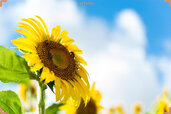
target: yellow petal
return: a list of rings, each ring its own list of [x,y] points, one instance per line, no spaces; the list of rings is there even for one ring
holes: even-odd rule
[[[46,79],[47,74],[48,76],[49,70],[47,67],[44,67],[40,78],[40,81],[44,81],[42,80]]]
[[[83,51],[78,48],[78,45],[77,47],[74,43],[73,45],[69,45],[67,48],[69,49],[67,50],[70,50],[75,53],[78,54],[83,54]]]
[[[103,109],[105,108],[101,106],[98,106],[97,111],[98,112]]]
[[[64,46],[68,47],[70,45],[75,41],[67,36],[65,36],[64,38],[63,36],[62,44],[64,44]]]
[[[40,22],[32,18],[28,18],[37,24],[40,30],[43,34],[43,35],[47,35],[46,34],[45,30]]]
[[[46,75],[46,79],[44,83],[46,84],[50,82],[55,80],[56,78],[53,71],[50,71],[48,68],[48,75]]]
[[[45,81],[45,75],[42,75],[41,73],[40,81],[41,83],[44,79]]]
[[[72,42],[75,41],[68,36],[64,36],[62,42],[63,43]]]
[[[49,72],[47,76],[46,74],[46,79],[44,83],[44,84],[48,84],[50,82],[54,81],[53,75],[52,72]]]
[[[55,80],[55,84],[56,96],[56,101],[59,101],[60,99],[60,93],[61,87],[61,83],[59,79],[57,79]]]
[[[41,63],[41,61],[38,55],[36,54],[26,54],[22,57],[25,58],[26,61],[29,61],[29,64],[27,65],[31,66],[37,63]]]
[[[70,107],[71,106],[66,104],[61,106],[58,108],[61,110],[68,110]]]
[[[42,73],[41,77],[41,81],[45,80],[44,83],[44,84],[48,84],[50,82],[55,80],[54,73],[50,71],[47,67],[44,67]]]
[[[58,97],[56,96],[57,97],[56,100],[56,101],[61,100],[64,94],[63,87],[62,89],[63,86],[62,79],[61,79],[57,77],[56,78],[57,81],[57,78],[59,82],[57,83],[60,83],[60,88],[61,88],[59,92],[60,92]]]
[[[31,38],[33,38],[32,34],[24,30],[15,30],[15,31],[20,33],[26,37],[27,38],[33,39]]]
[[[21,20],[26,22],[30,24],[40,35],[42,35],[42,31],[40,29],[34,22],[29,19],[21,19]]]
[[[69,84],[70,82],[69,86],[70,94],[72,95],[70,95],[74,101],[77,101],[78,97],[77,91],[76,90],[73,85],[71,81],[68,81]]]
[[[69,87],[66,85],[68,85],[66,81],[65,83],[65,80],[62,80],[63,86],[62,85],[63,96],[64,96],[62,100],[61,99],[61,103],[65,103],[68,99],[70,94],[69,91]]]
[[[101,99],[102,97],[99,91],[97,90],[95,90],[94,93],[93,98],[98,106],[99,104],[100,106]]]
[[[54,39],[55,38],[56,40],[59,35],[61,30],[61,27],[57,25],[55,29]]]
[[[82,79],[84,80],[88,87],[89,89],[90,86],[87,74],[86,74],[80,70],[77,70],[78,75],[81,76]]]
[[[81,56],[77,55],[75,55],[75,60],[78,62],[84,64],[82,65],[87,65],[87,63]]]
[[[86,94],[87,94],[79,83],[78,81],[75,81],[74,85],[76,85],[73,87],[77,88],[80,93],[82,98],[83,98],[84,101],[86,101]]]
[[[19,22],[18,25],[19,23],[18,27],[22,28],[29,32],[30,33],[30,37],[37,42],[38,42],[38,40],[40,36],[31,26],[25,23]]]
[[[58,38],[59,35],[61,30],[61,27],[57,25],[57,26],[52,28],[52,32],[51,37],[52,37],[54,41],[58,42],[59,39]]]
[[[60,101],[65,95],[65,90],[64,86],[65,86],[60,79],[61,83],[61,92],[59,96]]]
[[[64,31],[62,31],[61,35],[60,33],[57,39],[54,40],[58,42],[60,39],[64,39],[62,38],[68,35],[68,33],[65,29]]]
[[[79,50],[78,46],[74,44],[72,45],[71,46],[70,44],[69,49],[74,51],[75,50]]]
[[[79,69],[87,75],[90,75],[88,73],[82,65],[79,65]]]
[[[87,85],[86,87],[86,85],[81,78],[77,77],[76,78],[77,80],[86,93],[88,93],[89,89]]]
[[[45,23],[42,18],[36,15],[36,17],[40,20],[44,27],[46,31],[46,34],[49,35],[49,32],[47,27]]]
[[[43,67],[43,64],[42,63],[38,63],[34,65],[30,70],[33,72],[39,70]]]
[[[54,27],[53,26],[51,34],[51,38],[54,39],[55,33],[56,28]]]
[[[94,91],[95,89],[95,82],[93,82],[91,89],[91,91]]]
[[[37,52],[35,47],[32,41],[26,38],[19,38],[15,40],[12,40],[12,43],[18,47],[19,49],[30,52],[35,53]]]
[[[75,84],[73,84],[74,86],[73,90],[74,89],[73,95],[71,96],[75,96],[71,98],[74,99],[75,99],[75,105],[78,106],[79,106],[79,105],[81,101],[81,97],[82,97],[78,89]],[[74,81],[73,83],[75,83]]]

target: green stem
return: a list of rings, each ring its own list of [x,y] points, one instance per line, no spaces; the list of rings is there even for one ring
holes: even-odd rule
[[[45,114],[45,89],[43,83],[39,82],[40,91],[40,95],[39,108],[39,114]]]

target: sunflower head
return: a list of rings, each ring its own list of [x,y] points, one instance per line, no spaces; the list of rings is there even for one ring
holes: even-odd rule
[[[169,93],[167,89],[165,89],[163,93],[162,97],[159,97],[157,105],[157,114],[163,114],[164,112],[168,112],[169,110],[170,103],[169,102]]]
[[[26,112],[34,112],[36,109],[35,103],[37,98],[37,90],[36,83],[33,81],[29,81],[29,83],[25,84],[23,84],[25,83],[19,84],[18,89],[19,96],[23,102],[22,101],[23,107],[23,111]]]
[[[134,114],[140,114],[141,110],[141,105],[140,104],[136,104],[134,107]]]
[[[108,112],[108,114],[113,114],[115,110],[115,108],[111,107]]]
[[[28,89],[27,85],[25,84],[19,84],[19,95],[22,100],[26,102],[26,93]]]
[[[12,43],[17,46],[20,51],[24,54],[24,57],[30,67],[30,71],[31,71],[36,74],[41,74],[40,77],[40,81],[44,82],[44,84],[49,84],[47,83],[53,82],[56,92],[56,101],[62,100],[61,101],[61,102],[65,102],[66,101],[71,97],[75,100],[76,104],[80,104],[81,98],[86,102],[88,98],[87,94],[88,94],[89,87],[88,74],[86,70],[84,69],[83,65],[87,65],[86,61],[79,55],[83,53],[75,44],[71,44],[75,41],[68,36],[68,32],[65,30],[61,32],[61,30],[60,26],[53,27],[50,35],[49,32],[45,23],[41,17],[37,16],[35,17],[38,19],[30,18],[26,19],[22,19],[23,22],[18,23],[20,24],[17,26],[23,29],[15,30],[20,33],[24,36],[15,40],[12,40]]]
[[[32,96],[37,96],[37,90],[36,85],[34,81],[30,81],[30,82],[29,86],[28,84],[19,84],[19,95],[21,99],[25,102],[27,101],[27,93],[30,92]]]
[[[122,106],[120,105],[119,105],[115,107],[111,107],[109,110],[109,114],[125,114],[125,113]]]
[[[94,82],[89,92],[89,98],[88,102],[86,102],[82,99],[79,105],[80,106],[75,106],[77,105],[73,104],[72,100],[74,99],[70,99],[67,103],[68,104],[66,104],[59,109],[64,110],[66,110],[66,114],[97,114],[103,107],[100,104],[100,102],[102,97],[99,91],[94,89],[95,88],[95,84]],[[72,113],[71,112],[72,110]]]
[[[163,98],[159,98],[158,103],[157,114],[164,114],[164,112],[168,112],[169,110],[169,104],[168,100],[167,100]]]

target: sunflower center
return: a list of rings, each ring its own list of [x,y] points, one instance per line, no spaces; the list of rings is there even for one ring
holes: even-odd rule
[[[68,67],[69,63],[69,60],[66,55],[65,52],[61,51],[63,50],[57,49],[52,49],[50,52],[52,56],[52,60],[54,64],[60,68],[64,69]]]
[[[91,98],[90,99],[86,106],[85,105],[84,101],[82,99],[79,107],[77,110],[77,114],[97,114],[97,107],[94,100]]]
[[[56,42],[52,41],[51,41],[46,40],[40,43],[39,44],[37,50],[39,56],[41,60],[45,67],[49,68],[49,70],[54,72],[55,76],[59,77],[65,80],[73,79],[74,78],[75,70],[75,61],[73,57],[71,52],[70,52],[62,45]]]

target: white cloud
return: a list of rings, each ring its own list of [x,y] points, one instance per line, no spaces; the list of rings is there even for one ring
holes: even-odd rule
[[[152,101],[156,99],[155,97],[160,90],[157,81],[156,75],[157,75],[155,70],[145,51],[146,37],[144,26],[140,18],[137,13],[132,10],[125,10],[120,12],[116,20],[116,26],[114,29],[112,37],[113,39],[107,50],[103,51],[96,55],[92,58],[90,58],[88,69],[93,79],[97,82],[97,86],[102,92],[104,97],[103,102],[106,106],[111,106],[115,104],[121,103],[126,107],[130,107],[133,102],[140,101],[145,104],[145,108],[151,105]]]
[[[7,11],[8,18],[12,19],[13,27],[21,19],[19,18],[33,17],[33,15],[38,15],[42,17],[45,21],[50,29],[56,25],[61,25],[63,30],[64,28],[70,32],[69,36],[73,37],[78,45],[84,50],[85,56],[88,60],[88,64],[87,68],[90,74],[91,81],[96,81],[97,88],[102,92],[103,96],[102,105],[107,106],[111,106],[119,103],[124,104],[126,109],[130,108],[131,104],[137,101],[141,101],[146,107],[150,105],[155,98],[158,92],[159,86],[156,77],[157,73],[154,66],[148,56],[145,49],[147,40],[145,28],[143,23],[139,15],[135,11],[131,10],[124,10],[120,12],[115,20],[115,26],[111,29],[107,26],[105,20],[93,17],[88,17],[85,12],[80,10],[76,5],[74,1],[64,0],[25,0],[27,1],[18,4],[14,6]],[[48,105],[51,101],[55,101],[54,96],[47,90],[48,98]]]
[[[80,22],[82,16],[78,16],[82,14],[77,10],[75,5],[73,1],[63,0],[65,1],[60,0],[56,1],[57,0],[26,0],[26,1],[21,3],[16,6],[14,6],[13,11],[14,12],[12,16],[17,18],[18,21],[21,18],[33,17],[33,15],[40,15],[48,24],[49,25],[53,26],[57,24],[64,25],[64,26],[68,25],[73,27],[74,26],[78,26],[76,25],[81,23]],[[15,16],[16,15],[18,16]]]
[[[167,57],[161,57],[160,59],[156,58],[155,61],[155,63],[158,65],[156,65],[158,68],[158,70],[159,68],[164,78],[163,88],[169,88],[167,89],[171,90],[170,84],[171,86],[170,81],[171,83],[171,69],[170,71],[171,67],[171,59]]]
[[[128,45],[132,45],[130,44],[134,43],[134,45],[141,46],[143,46],[143,48],[146,43],[146,33],[145,28],[140,18],[136,13],[129,10],[125,10],[125,11],[119,14],[117,20],[116,18],[116,23],[117,25],[115,26],[119,27],[116,29],[121,30],[122,30],[121,32],[123,33],[120,35],[125,35],[130,38],[129,39],[128,41],[131,41],[126,43],[128,43]],[[124,40],[123,38],[122,40]]]

